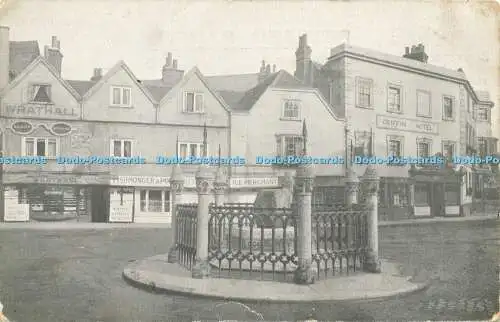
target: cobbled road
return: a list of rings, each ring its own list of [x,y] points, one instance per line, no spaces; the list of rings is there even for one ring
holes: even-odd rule
[[[119,229],[83,230],[0,230],[0,300],[4,303],[5,313],[13,322],[101,321],[106,322],[149,321],[191,321],[195,319],[213,319],[215,315],[213,308],[221,301],[170,295],[151,294],[128,285],[120,275],[128,262],[156,254],[167,252],[170,239],[170,229],[132,228]],[[335,303],[286,304],[246,303],[250,308],[262,314],[265,320],[293,321],[303,319],[314,309],[318,320],[328,321],[343,320],[357,321],[390,320],[484,320],[490,318],[498,306],[498,271],[500,240],[500,221],[480,222],[441,223],[391,227],[381,227],[380,245],[382,257],[400,262],[406,273],[415,277],[416,281],[431,280],[431,285],[427,290],[400,298],[380,301],[341,304]]]

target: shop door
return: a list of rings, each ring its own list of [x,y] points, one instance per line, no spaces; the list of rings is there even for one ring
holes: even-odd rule
[[[434,183],[432,184],[431,195],[431,213],[433,217],[442,216],[444,216],[445,210],[445,188],[444,183]]]

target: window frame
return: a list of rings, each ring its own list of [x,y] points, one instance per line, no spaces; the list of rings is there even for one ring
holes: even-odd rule
[[[37,152],[37,144],[36,144],[38,140],[44,140],[45,142],[45,154],[43,157],[45,157],[48,159],[54,159],[58,157],[60,153],[60,141],[58,137],[38,137],[29,136],[25,137],[22,137],[22,142],[21,147],[22,151],[21,156],[41,157],[43,156],[38,156]],[[48,141],[50,140],[54,140],[56,148],[55,154],[56,155],[52,156],[47,155],[48,151]],[[33,140],[34,147],[33,150],[33,155],[28,155],[26,152],[26,141],[28,140]]]
[[[417,157],[431,157],[433,152],[432,151],[432,143],[433,143],[432,139],[425,137],[418,137],[416,140],[416,153]],[[426,156],[421,156],[419,146],[422,142],[423,143],[427,144],[428,148],[428,155]]]
[[[416,117],[432,118],[432,94],[430,91],[426,90],[418,89],[416,92]],[[426,94],[428,97],[428,112],[427,114],[421,113],[421,111],[419,109],[419,94]]]
[[[401,85],[394,83],[388,83],[387,88],[387,92],[386,99],[387,109],[386,107],[387,112],[397,114],[403,114],[403,88]],[[399,101],[399,107],[398,109],[394,109],[390,107],[390,93],[392,89],[394,89],[398,91]]]
[[[132,87],[128,86],[120,85],[114,85],[110,86],[110,106],[112,107],[127,108],[131,108],[132,106]],[[114,90],[117,89],[120,91],[120,101],[117,105],[114,101]],[[129,100],[128,104],[123,104],[123,99],[125,90],[128,90],[129,94],[128,100],[129,98]]]
[[[155,188],[149,189],[139,189],[139,211],[142,213],[167,213],[171,214],[172,210],[172,206],[171,191],[167,189]],[[149,205],[150,200],[149,195],[150,191],[161,191],[161,211],[159,212],[150,210]],[[169,210],[165,212],[166,208],[165,205],[168,199]],[[142,193],[145,192],[145,198],[146,199],[142,200]],[[167,194],[168,198],[166,198]]]
[[[300,121],[301,119],[301,107],[300,100],[296,99],[284,99],[282,105],[281,119],[284,120],[289,121],[287,120],[294,121]],[[295,103],[297,108],[297,116],[295,117],[289,117],[285,115],[285,112],[287,108],[287,104],[289,103]]]
[[[303,139],[304,139],[301,135],[285,134],[279,134],[281,135],[276,135],[277,143],[277,149],[276,147],[278,157],[288,157],[293,155],[288,155],[284,152],[286,151],[286,147],[285,143],[287,137],[288,138],[298,139],[300,144],[299,149],[296,148],[295,150],[301,150],[294,155],[292,156],[300,156],[303,151]]]
[[[120,158],[127,157],[133,157],[134,155],[134,146],[135,144],[134,140],[125,138],[124,139],[120,139],[114,138],[116,139],[111,139],[110,144],[110,153],[109,153],[111,157],[122,157]],[[120,156],[116,156],[114,152],[114,145],[115,141],[120,141],[121,143],[121,151]],[[130,156],[124,156],[125,144],[126,141],[130,142]]]
[[[361,108],[369,109],[373,109],[374,107],[374,84],[373,79],[369,78],[360,77],[356,77],[356,93],[355,91],[356,98],[355,96],[356,107]],[[366,82],[368,84],[369,96],[369,101],[367,105],[363,104],[361,101],[361,93],[360,91],[362,87],[361,84]]]
[[[442,120],[447,121],[455,121],[456,115],[456,104],[455,97],[451,95],[442,95]],[[451,103],[452,115],[451,117],[448,117],[446,113],[446,107],[445,103],[447,99],[449,99]]]
[[[49,104],[47,105],[53,104],[52,91],[52,85],[53,84],[40,82],[41,83],[30,83],[28,87],[28,97],[29,95],[28,101],[29,103],[40,104]],[[36,94],[34,90],[35,86],[45,86],[49,89],[47,94],[49,98],[49,102],[37,101],[35,101],[35,98]]]
[[[477,120],[481,122],[489,122],[490,120],[490,113],[489,108],[482,107],[478,107],[477,110]],[[485,113],[486,118],[482,118],[481,115],[482,115],[481,111],[484,111]]]
[[[182,112],[188,114],[204,114],[205,112],[205,100],[204,93],[196,91],[184,91],[183,94],[182,108]],[[187,108],[187,98],[189,94],[193,94],[193,111],[189,111]],[[201,110],[196,110],[197,104],[197,97],[201,97]]]
[[[391,141],[395,141],[399,142],[399,146],[400,150],[399,152],[399,156],[395,156],[398,157],[404,157],[404,136],[400,135],[387,135],[386,138],[387,153],[387,157],[392,156],[390,153],[390,143]]]
[[[456,156],[457,150],[457,142],[453,140],[442,140],[441,143],[441,152],[444,159],[450,161],[453,156]],[[449,156],[447,154],[448,150],[444,148],[447,146],[451,146],[450,145],[454,148],[452,148],[453,152],[451,156]]]
[[[196,145],[197,147],[197,153],[196,158],[200,158],[203,157],[202,149],[203,145],[203,141],[202,143],[196,142],[178,142],[177,149],[178,152],[179,150],[179,155],[176,157],[183,158],[187,158],[191,157],[190,153],[190,149],[191,145]],[[181,153],[181,147],[182,145],[186,145],[187,151],[186,156],[182,156]],[[209,145],[208,142],[206,146],[207,152],[207,158],[209,155],[208,151],[210,151],[209,149]]]
[[[372,144],[373,146],[374,139],[374,135],[373,131],[354,131],[354,144],[352,154],[353,152],[353,156],[368,157],[374,154],[374,151],[370,151],[373,147],[369,145]],[[361,148],[361,143],[357,143],[362,141],[363,143],[363,154],[357,154],[357,149]]]

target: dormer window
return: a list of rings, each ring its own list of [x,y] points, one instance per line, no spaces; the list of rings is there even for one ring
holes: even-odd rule
[[[30,87],[31,93],[31,101],[37,103],[52,103],[51,94],[51,86],[47,84],[35,84]]]
[[[204,105],[203,94],[199,93],[189,92],[185,92],[184,99],[184,101],[183,112],[188,113],[204,113]]]
[[[112,86],[111,89],[111,96],[110,105],[114,107],[131,107],[131,89],[130,87],[118,86]]]
[[[285,100],[283,106],[282,118],[288,120],[298,120],[300,117],[300,106],[299,101],[295,100]]]

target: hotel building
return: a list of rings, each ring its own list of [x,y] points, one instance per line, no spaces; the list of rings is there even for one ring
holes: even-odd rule
[[[346,120],[348,154],[360,156],[389,156],[426,157],[440,154],[445,156],[456,155],[496,154],[497,143],[491,132],[491,111],[493,104],[485,93],[477,91],[472,87],[463,70],[452,70],[428,64],[428,57],[422,44],[406,48],[402,57],[344,44],[334,47],[324,65],[311,60],[311,49],[307,42],[307,35],[299,37],[299,45],[295,55],[297,63],[295,75],[305,85],[319,89],[335,113]],[[410,166],[377,166],[381,178],[380,201],[380,216],[386,220],[405,218],[408,214],[432,216],[453,215],[466,215],[470,213],[474,196],[479,198],[492,175],[490,166],[463,166],[464,176],[453,176],[448,169],[431,169],[422,165],[410,170]],[[320,199],[330,198],[336,193],[326,188],[317,190]],[[366,166],[353,165],[353,169],[360,175]]]

